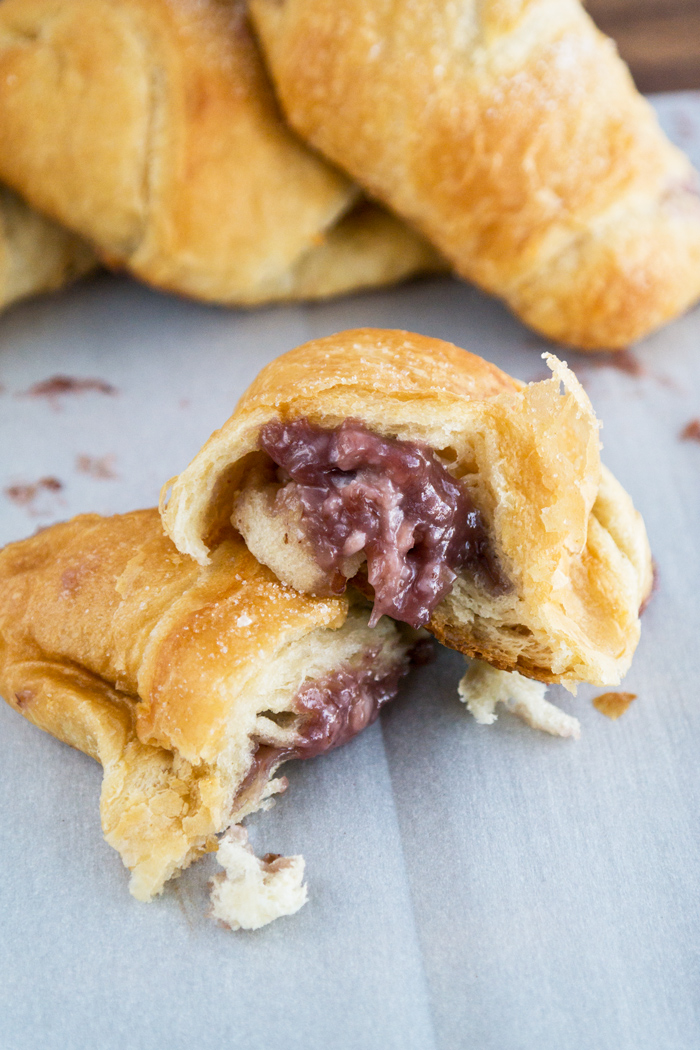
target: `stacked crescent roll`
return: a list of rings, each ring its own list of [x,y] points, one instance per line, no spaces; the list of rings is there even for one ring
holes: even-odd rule
[[[93,244],[102,260],[160,288],[217,303],[250,305],[273,300],[317,298],[389,283],[424,269],[444,269],[442,261],[423,239],[377,205],[362,200],[357,186],[307,148],[288,128],[280,115],[247,22],[242,0],[6,0],[0,5],[0,175],[33,206]]]
[[[688,159],[665,138],[650,106],[639,96],[611,41],[601,35],[577,0],[427,0],[419,5],[408,0],[251,0],[251,14],[285,115],[301,139],[283,121],[249,24],[246,0],[4,0],[0,8],[0,177],[38,210],[88,241],[103,260],[163,289],[215,302],[244,304],[328,296],[376,286],[446,265],[506,301],[519,317],[546,336],[588,350],[619,350],[679,314],[700,296],[700,182]]]
[[[598,31],[577,0],[346,0],[251,0],[251,10],[282,105],[292,126],[315,147],[423,233],[442,251],[460,274],[503,298],[526,323],[555,339],[587,350],[625,347],[684,310],[700,296],[700,183],[687,158],[666,140],[648,103],[639,95],[612,42]]]
[[[576,0],[346,0],[251,0],[250,12],[290,130],[281,114],[250,26],[245,0],[3,0],[0,10],[0,177],[43,214],[90,242],[102,260],[162,289],[217,303],[251,305],[278,300],[314,299],[393,282],[412,274],[452,266],[459,274],[505,300],[523,321],[555,340],[585,349],[621,349],[682,312],[700,296],[700,183],[687,158],[666,140],[648,103],[637,93],[625,65]]]

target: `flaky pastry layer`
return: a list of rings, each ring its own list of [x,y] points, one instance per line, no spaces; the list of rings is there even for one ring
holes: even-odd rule
[[[308,709],[299,708],[298,695],[339,670],[369,666],[377,677],[405,668],[407,645],[390,622],[379,631],[367,628],[368,610],[344,597],[324,599],[307,597],[283,586],[251,556],[238,537],[223,540],[205,568],[177,550],[163,532],[156,509],[107,518],[86,514],[0,551],[0,694],[29,721],[98,760],[104,767],[101,812],[104,835],[131,871],[131,891],[142,900],[160,892],[165,882],[202,853],[216,848],[216,836],[286,786],[273,773],[306,739]]]
[[[398,330],[359,329],[316,340],[285,354],[262,370],[224,426],[213,434],[189,466],[164,492],[161,508],[164,526],[178,548],[206,565],[211,547],[229,523],[241,490],[265,459],[259,448],[260,429],[271,420],[304,418],[321,427],[335,428],[348,418],[358,420],[379,435],[427,445],[467,491],[486,523],[490,542],[511,588],[496,597],[477,585],[467,572],[459,575],[449,595],[436,608],[428,626],[438,639],[463,653],[546,682],[617,683],[628,668],[639,637],[639,609],[651,586],[651,561],[643,522],[622,487],[600,463],[598,424],[583,388],[564,364],[550,357],[553,378],[525,386],[482,359],[448,343]],[[303,576],[303,559],[295,573],[294,553],[271,527],[262,498],[256,509],[257,526],[248,535],[258,557],[272,565],[289,565],[288,583],[313,590],[314,581]]]

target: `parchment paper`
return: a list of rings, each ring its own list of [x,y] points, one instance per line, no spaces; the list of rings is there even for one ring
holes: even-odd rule
[[[475,725],[456,698],[463,661],[445,650],[436,664],[422,669],[376,726],[327,758],[289,765],[290,789],[273,810],[249,821],[257,849],[306,856],[311,900],[301,912],[255,933],[230,933],[207,919],[207,880],[217,866],[210,857],[192,868],[157,901],[147,906],[130,898],[121,859],[102,840],[97,813],[101,773],[93,761],[48,737],[0,704],[0,1049],[5,1050],[210,1050],[226,1047],[319,1050],[547,1050],[695,1050],[700,1044],[700,941],[698,812],[700,807],[698,660],[700,645],[700,443],[679,440],[679,433],[700,411],[700,311],[696,310],[638,347],[628,371],[562,353],[582,377],[603,423],[604,457],[645,516],[659,572],[659,588],[645,616],[642,642],[623,688],[639,695],[625,716],[613,724],[591,706],[592,689],[550,694],[583,722],[580,742],[549,739],[504,714],[492,728]],[[544,341],[524,329],[498,304],[455,280],[435,279],[325,305],[244,312],[210,308],[157,294],[129,281],[103,275],[62,294],[19,306],[0,319],[0,491],[0,543],[81,511],[116,512],[155,503],[161,483],[184,466],[265,362],[308,338],[359,325],[400,327],[454,340],[526,380],[543,376]],[[669,133],[700,162],[700,95],[685,94],[655,99]],[[57,374],[102,380],[117,391],[23,397],[28,388]],[[49,476],[62,484],[23,490]]]

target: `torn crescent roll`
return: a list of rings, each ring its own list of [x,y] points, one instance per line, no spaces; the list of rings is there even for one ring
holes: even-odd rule
[[[438,639],[466,654],[546,682],[617,683],[627,669],[639,637],[639,609],[651,586],[651,561],[643,522],[623,489],[599,461],[598,423],[583,388],[565,365],[549,355],[553,378],[526,386],[480,358],[445,342],[399,331],[360,329],[317,340],[287,353],[263,369],[224,426],[213,434],[186,470],[163,491],[162,514],[165,528],[179,549],[206,565],[220,534],[233,521],[256,557],[297,590],[322,594],[340,592],[350,577],[375,597],[373,624],[383,612],[415,626],[426,624]]]
[[[425,234],[463,276],[504,299],[525,322],[554,339],[586,349],[622,348],[680,313],[700,297],[700,183],[687,158],[667,141],[649,104],[638,93],[612,42],[601,34],[576,0],[254,0],[250,7],[282,105],[294,129],[376,197]]]
[[[286,783],[273,777],[280,764],[292,757],[310,757],[343,743],[375,718],[381,705],[395,694],[399,678],[407,668],[407,644],[390,621],[370,630],[366,602],[345,597],[311,598],[283,586],[253,558],[237,536],[223,541],[204,568],[178,552],[164,535],[156,509],[107,518],[86,514],[0,551],[0,694],[31,722],[100,761],[104,768],[101,809],[103,833],[131,871],[131,891],[141,900],[160,892],[165,882],[202,853],[216,848],[215,836],[260,806]]]
[[[161,288],[214,302],[250,304],[273,300],[321,297],[395,281],[422,269],[445,268],[431,247],[378,206],[361,201],[358,188],[299,141],[282,120],[248,25],[242,0],[5,0],[0,6],[0,174],[34,206],[92,242],[110,265],[125,267],[142,280]]]
[[[77,236],[36,212],[12,191],[0,186],[0,310],[14,302],[39,293],[56,290],[97,267],[97,258],[89,246]]]

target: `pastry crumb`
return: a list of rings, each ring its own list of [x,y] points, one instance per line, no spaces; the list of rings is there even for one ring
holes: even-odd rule
[[[683,429],[680,434],[680,439],[686,441],[690,440],[700,442],[700,418],[696,417],[689,421],[689,422]]]
[[[524,677],[518,673],[499,670],[482,661],[472,660],[458,687],[460,697],[478,723],[487,725],[497,721],[496,707],[498,703],[503,703],[509,711],[518,716],[530,726],[555,736],[578,739],[580,735],[580,724],[578,720],[545,699],[546,685]]]
[[[624,692],[610,692],[601,695],[593,699],[592,703],[595,708],[607,717],[614,721],[626,712],[630,705],[636,698],[636,694]]]
[[[282,916],[294,914],[307,902],[307,886],[303,882],[305,865],[304,858],[299,855],[288,857],[268,854],[261,859],[256,857],[248,841],[247,831],[240,825],[235,825],[227,831],[220,842],[217,859],[225,870],[211,880],[211,915],[232,930],[244,929],[255,930]]]

